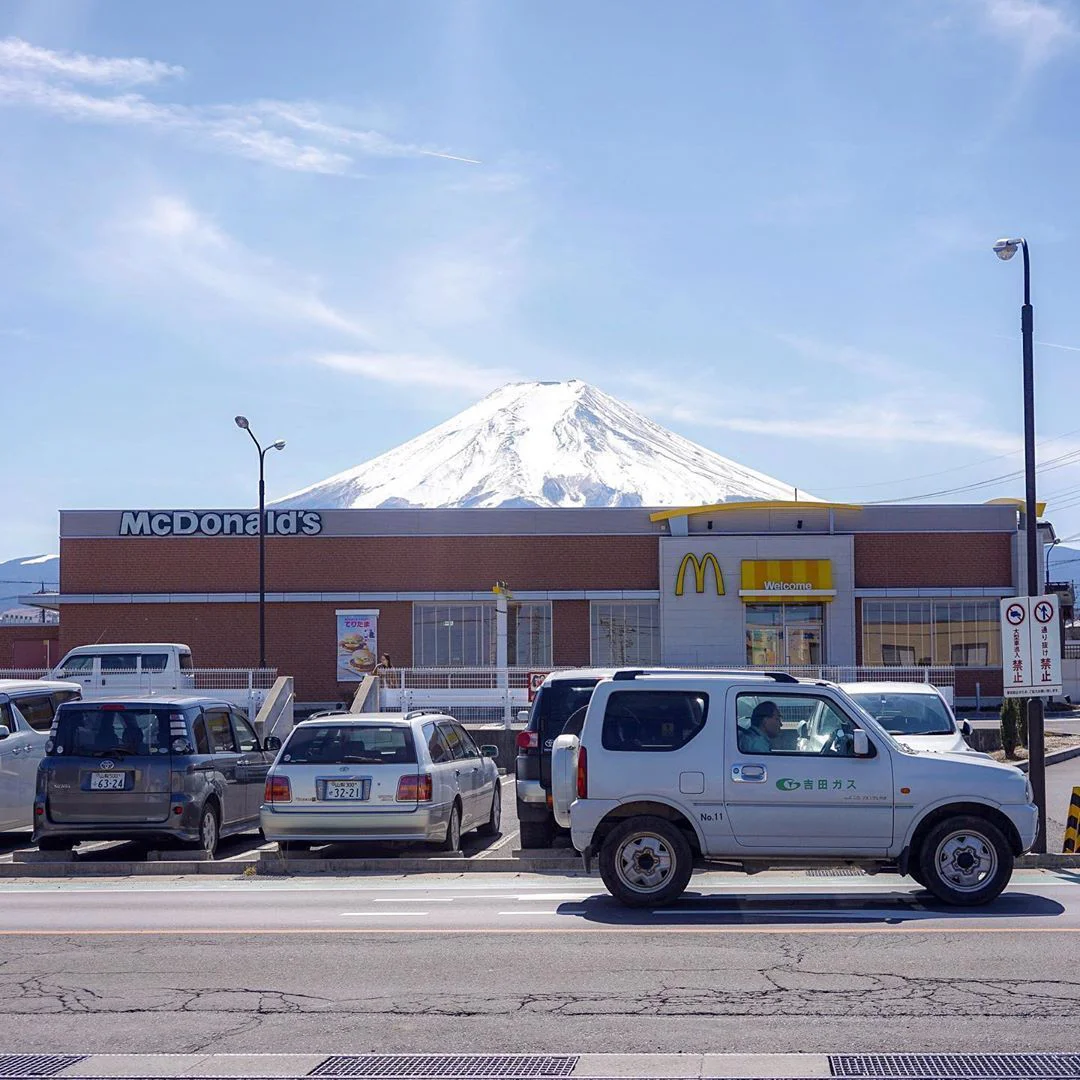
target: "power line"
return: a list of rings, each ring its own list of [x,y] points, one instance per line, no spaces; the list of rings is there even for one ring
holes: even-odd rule
[[[857,485],[824,485],[824,490],[843,490],[847,491],[906,483],[912,481],[946,474],[1021,455],[1022,449],[1017,450],[942,470],[908,477]],[[1041,441],[1037,445],[1038,450],[1050,444],[1080,433],[1080,429],[1076,429]],[[809,490],[819,487],[811,483],[804,486]]]

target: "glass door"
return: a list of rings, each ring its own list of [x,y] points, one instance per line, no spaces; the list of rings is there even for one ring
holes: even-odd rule
[[[746,605],[746,630],[747,664],[757,666],[815,666],[823,663],[824,649],[824,609],[822,604],[810,603],[763,603]]]

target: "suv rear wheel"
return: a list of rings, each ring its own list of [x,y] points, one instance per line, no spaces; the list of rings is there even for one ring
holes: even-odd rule
[[[599,853],[599,869],[606,888],[616,899],[628,906],[661,906],[673,902],[684,892],[691,876],[693,858],[690,846],[684,834],[671,822],[659,817],[641,816],[628,819],[617,826],[605,837]]]
[[[1013,854],[1000,830],[990,822],[978,816],[958,816],[943,820],[931,828],[923,840],[918,856],[919,881],[942,902],[958,906],[972,906],[988,903],[999,895],[1010,880],[1014,861]]]
[[[552,847],[554,836],[554,826],[552,821],[520,821],[520,840],[522,849],[547,848]]]

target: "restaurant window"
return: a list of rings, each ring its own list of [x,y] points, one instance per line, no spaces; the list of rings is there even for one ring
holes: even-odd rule
[[[824,605],[819,603],[771,603],[745,604],[746,628],[746,664],[753,666],[809,666],[822,664],[825,622]]]
[[[497,615],[495,603],[488,602],[469,604],[414,604],[413,609],[413,664],[418,667],[495,667],[497,663]],[[507,625],[507,665],[512,666],[545,668],[551,666],[551,606],[549,602],[509,603]]]
[[[606,603],[594,602],[591,606],[590,619],[592,664],[599,666],[650,665],[660,663],[659,603]]]
[[[879,601],[863,600],[862,605],[862,621],[863,663],[867,665],[906,666],[950,665],[955,666],[997,666],[1001,664],[999,606],[997,600],[914,600]]]

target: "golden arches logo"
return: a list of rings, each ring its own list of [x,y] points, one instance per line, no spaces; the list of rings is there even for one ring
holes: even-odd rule
[[[695,554],[688,552],[682,559],[676,577],[675,596],[684,596],[686,572],[689,567],[693,567],[695,583],[695,592],[700,593],[705,593],[705,582],[706,570],[711,566],[713,572],[717,595],[721,596],[725,594],[722,572],[714,555],[709,553],[699,560]]]

